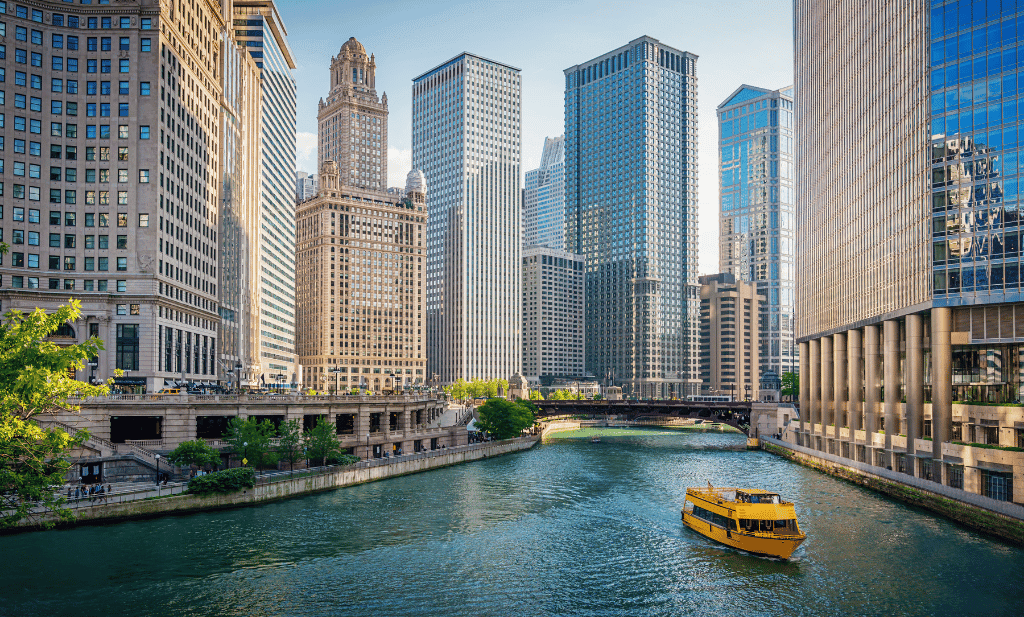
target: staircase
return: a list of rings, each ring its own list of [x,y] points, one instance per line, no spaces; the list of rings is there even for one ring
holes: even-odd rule
[[[90,434],[84,443],[84,447],[97,451],[101,457],[113,456],[126,454],[134,457],[144,464],[155,469],[156,465],[156,453],[140,446],[133,444],[117,444]],[[39,425],[48,425],[53,428],[59,428],[74,437],[81,430],[62,422],[43,419]],[[165,464],[166,469],[171,470],[170,464]]]

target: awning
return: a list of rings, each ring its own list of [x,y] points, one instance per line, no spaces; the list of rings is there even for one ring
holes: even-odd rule
[[[165,379],[164,387],[173,387],[175,383],[169,380]]]

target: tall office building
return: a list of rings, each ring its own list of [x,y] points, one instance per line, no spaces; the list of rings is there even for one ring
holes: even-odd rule
[[[1024,416],[1019,407],[971,406],[968,401],[1008,402],[1020,399],[1024,350],[1024,306],[1021,302],[1017,166],[1020,122],[1016,113],[1017,65],[1022,49],[1017,28],[1024,16],[1014,3],[919,1],[905,3],[797,0],[795,7],[795,86],[797,169],[797,334],[801,349],[801,444],[867,463],[880,465],[997,499],[1023,501],[1024,479],[988,450],[951,443],[957,441],[1020,446]]]
[[[259,268],[258,289],[260,309],[259,332],[260,350],[258,374],[253,370],[247,377],[255,384],[277,387],[294,386],[299,383],[298,366],[295,350],[295,219],[293,185],[295,162],[296,88],[291,72],[296,66],[286,40],[287,32],[272,0],[233,0],[233,26],[236,39],[250,54],[260,71],[260,97],[261,101],[260,148],[261,182],[259,224]]]
[[[745,85],[739,88],[718,107],[720,167],[720,231],[719,272],[731,273],[740,281],[754,283],[765,300],[761,305],[758,352],[761,373],[770,370],[780,374],[797,371],[794,332],[794,297],[795,205],[793,155],[793,109],[792,88],[771,90]]]
[[[521,81],[519,69],[465,52],[413,79],[413,167],[422,170],[430,187],[427,245],[427,335],[428,373],[444,384],[461,378],[506,378],[520,371],[521,356],[520,317],[521,287],[521,209],[520,162]]]
[[[757,351],[760,338],[758,315],[764,300],[756,284],[742,281],[730,272],[698,277],[701,287],[701,321],[700,366],[703,395],[728,395],[733,400],[758,400],[760,373]]]
[[[523,247],[542,246],[558,250],[565,250],[565,185],[564,162],[564,138],[559,136],[552,138],[546,138],[539,168],[526,172],[525,177],[523,197]]]
[[[326,101],[320,100],[318,112],[318,143],[319,165],[330,159],[338,165],[341,183],[346,186],[379,191],[387,190],[387,96],[378,97],[375,88],[375,60],[372,54],[368,56],[363,45],[353,37],[343,44],[337,56],[332,57],[330,69],[330,87]]]
[[[80,371],[79,379],[110,379],[117,368],[128,372],[114,380],[123,389],[154,391],[172,380],[211,381],[218,380],[220,252],[221,103],[224,96],[218,54],[227,28],[220,4],[188,1],[167,5],[151,0],[86,5],[30,1],[2,5],[9,50],[0,63],[8,77],[4,91],[12,98],[11,118],[0,131],[7,149],[5,215],[0,224],[11,250],[0,266],[0,303],[3,309],[53,308],[72,297],[83,301],[82,318],[56,332],[55,342],[79,342],[96,335],[106,342],[94,368]]]
[[[523,365],[522,374],[533,383],[544,381],[550,383],[547,378],[581,378],[585,376],[584,357],[584,262],[580,256],[541,246],[536,246],[523,249]]]
[[[295,199],[300,202],[317,195],[319,191],[318,174],[311,174],[301,171],[295,171],[296,177]]]
[[[649,397],[696,394],[699,388],[696,351],[699,338],[699,298],[697,294],[697,98],[696,55],[671,48],[646,35],[590,61],[566,69],[565,115],[566,249],[586,257],[586,367],[609,384],[622,386],[626,395]]]

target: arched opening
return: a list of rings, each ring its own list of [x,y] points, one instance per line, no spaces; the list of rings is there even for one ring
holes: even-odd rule
[[[50,336],[50,338],[76,339],[76,334],[74,328],[69,324],[65,323],[56,329]]]

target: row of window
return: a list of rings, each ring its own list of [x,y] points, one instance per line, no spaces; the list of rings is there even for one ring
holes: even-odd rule
[[[40,279],[36,277],[19,275],[11,275],[9,285],[13,288],[28,288],[33,289],[40,288]],[[104,279],[98,280],[87,279],[82,281],[82,291],[91,291],[108,292],[111,288],[109,281]],[[73,290],[78,289],[76,279],[63,279],[63,288],[61,284],[61,279],[55,278],[49,278],[47,282],[47,288],[53,290],[60,289]],[[129,305],[117,305],[117,315],[138,314],[139,305],[133,304]],[[127,293],[127,280],[116,280],[116,291],[120,293]],[[2,286],[2,276],[0,276],[0,286]]]
[[[84,213],[84,227],[96,227],[98,222],[98,227],[109,227],[110,215],[106,212],[98,213]],[[26,209],[22,207],[13,207],[13,221],[20,222],[26,221]],[[76,212],[64,212],[64,226],[75,226],[78,219]],[[40,224],[40,210],[29,208],[27,222]],[[61,225],[61,211],[49,211],[49,225]],[[117,227],[128,227],[128,214],[120,212],[117,215]],[[149,227],[150,214],[139,214],[139,227]],[[0,219],[3,219],[3,206],[0,204]],[[2,241],[2,228],[0,228],[0,241]]]
[[[40,246],[40,232],[28,231],[27,236],[25,230],[13,229],[10,242],[14,245],[22,245],[26,243],[30,246]],[[96,235],[84,235],[84,248],[89,249],[109,249],[109,235],[98,235],[98,245]],[[63,234],[63,247],[72,249],[77,247],[77,234]],[[62,238],[60,233],[49,233],[49,246],[58,248],[62,246]],[[128,249],[128,235],[116,235],[116,249]]]
[[[79,262],[76,256],[66,256],[62,257],[58,255],[48,255],[48,270],[54,270],[75,271]],[[25,267],[37,270],[40,266],[39,254],[26,254],[22,252],[11,252],[11,267]],[[84,257],[84,271],[109,271],[109,257]],[[127,257],[116,257],[116,270],[122,272],[127,270]],[[0,256],[0,264],[2,264],[2,256]]]

